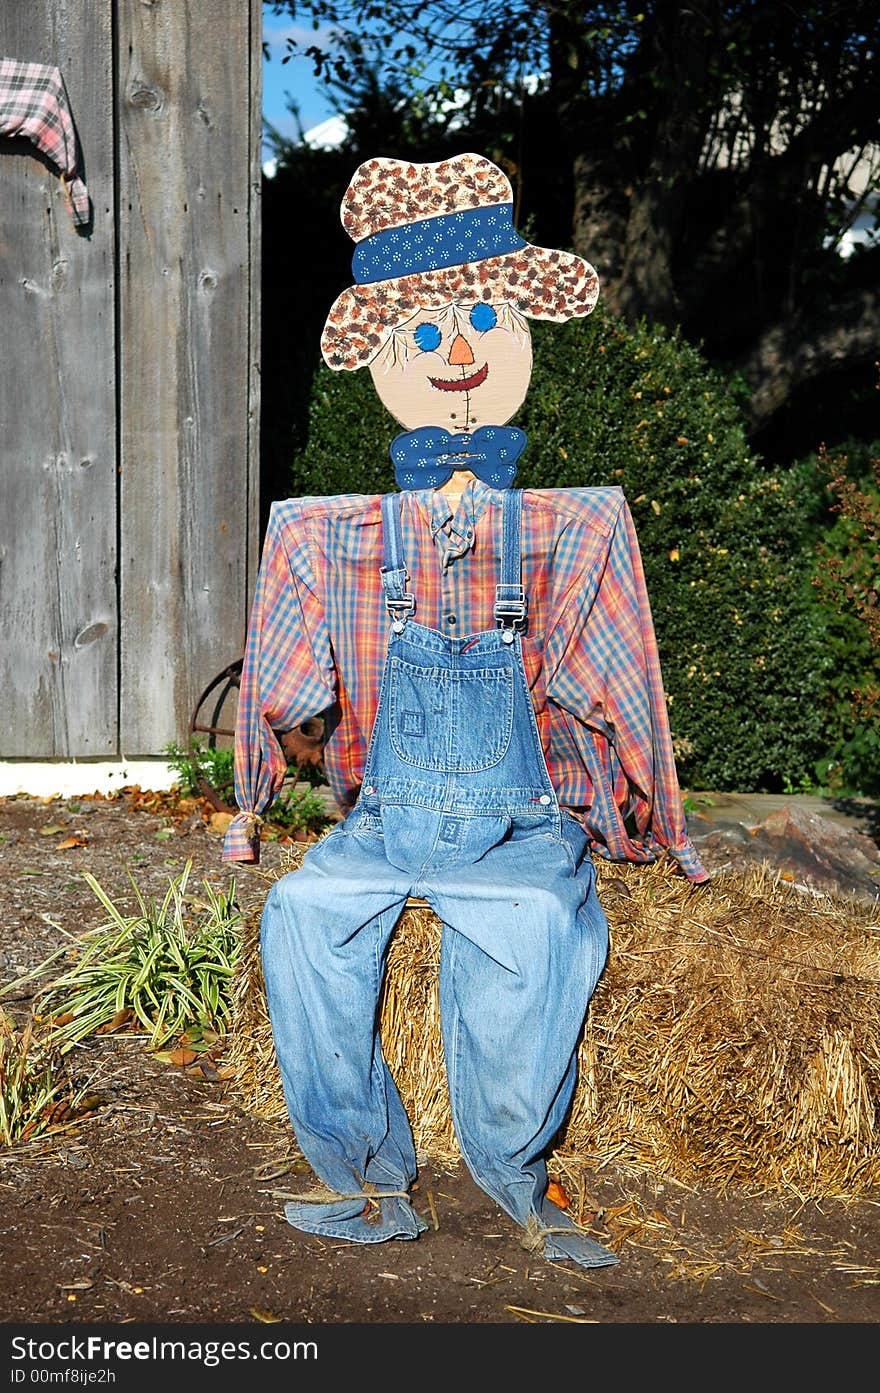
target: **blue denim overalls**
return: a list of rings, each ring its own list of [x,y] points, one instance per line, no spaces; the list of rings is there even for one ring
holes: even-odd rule
[[[287,1220],[302,1230],[364,1243],[415,1237],[426,1228],[406,1194],[417,1172],[412,1129],[380,1048],[378,1006],[389,939],[409,895],[426,900],[443,924],[439,984],[441,1024],[452,1120],[462,1155],[474,1179],[526,1232],[522,1242],[549,1258],[599,1267],[617,1262],[616,1256],[581,1233],[547,1196],[545,1154],[562,1124],[575,1088],[577,1049],[586,1011],[607,954],[608,932],[583,828],[559,806],[545,763],[523,665],[520,634],[527,606],[520,582],[521,490],[502,492],[502,562],[495,607],[497,628],[456,639],[414,621],[401,543],[398,493],[383,497],[384,565],[380,576],[393,623],[360,795],[349,816],[308,851],[299,869],[280,878],[269,891],[261,920],[262,963],[273,1034],[290,1119],[303,1154],[330,1192],[286,1203]]]

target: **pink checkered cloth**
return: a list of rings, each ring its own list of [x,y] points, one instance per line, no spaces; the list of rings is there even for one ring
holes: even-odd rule
[[[26,136],[58,167],[74,222],[78,226],[85,226],[90,220],[90,199],[86,185],[78,173],[76,136],[68,98],[60,70],[56,67],[33,63],[24,63],[3,56],[0,60],[0,135]]]

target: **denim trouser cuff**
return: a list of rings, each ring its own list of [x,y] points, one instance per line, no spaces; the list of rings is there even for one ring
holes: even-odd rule
[[[533,1216],[532,1220],[526,1227],[526,1246],[532,1246],[532,1234],[544,1237],[543,1256],[550,1261],[571,1261],[585,1267],[599,1267],[616,1265],[619,1261],[616,1255],[586,1235],[569,1220],[563,1211],[550,1201],[545,1201],[542,1216]]]
[[[427,1224],[419,1218],[407,1198],[399,1196],[365,1196],[325,1203],[294,1201],[285,1204],[285,1214],[289,1223],[302,1231],[362,1244],[383,1242],[392,1239],[414,1239],[427,1229]],[[368,1198],[376,1201],[366,1208]]]
[[[549,1261],[572,1261],[584,1267],[599,1267],[616,1265],[619,1260],[616,1255],[593,1240],[573,1229],[570,1233],[548,1235],[545,1241],[544,1256]]]

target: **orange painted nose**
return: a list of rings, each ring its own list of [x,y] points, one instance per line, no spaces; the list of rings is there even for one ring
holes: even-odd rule
[[[461,334],[457,334],[451,345],[448,361],[451,366],[469,366],[475,362],[475,358],[467,341]]]

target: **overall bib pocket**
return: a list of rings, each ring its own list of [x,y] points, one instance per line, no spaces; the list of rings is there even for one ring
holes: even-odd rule
[[[514,699],[514,673],[509,666],[485,667],[462,671],[416,665],[392,655],[389,666],[389,738],[395,754],[401,760],[417,768],[444,773],[480,772],[500,762],[508,751],[512,734]]]

